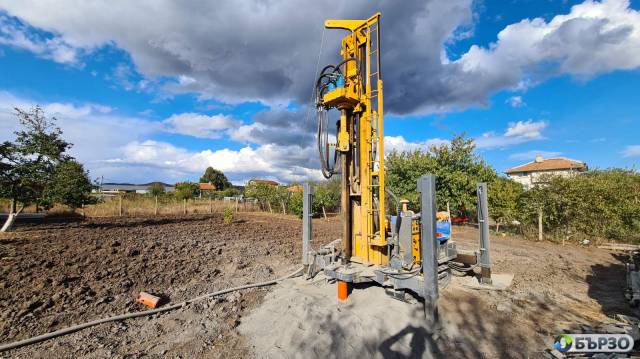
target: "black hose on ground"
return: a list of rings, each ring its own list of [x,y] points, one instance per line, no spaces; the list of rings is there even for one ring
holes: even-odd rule
[[[93,321],[77,325],[19,341],[0,345],[0,352],[2,352],[24,346],[33,344],[57,337],[75,332],[86,328],[109,322],[119,321],[132,318],[151,315],[178,309],[191,303],[212,297],[246,289],[272,285],[287,279],[292,278],[298,275],[302,272],[303,268],[300,268],[289,275],[266,282],[244,285],[202,295],[167,307],[114,316]]]

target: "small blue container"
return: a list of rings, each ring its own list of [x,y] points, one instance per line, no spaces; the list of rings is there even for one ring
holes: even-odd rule
[[[451,226],[449,222],[447,221],[437,221],[436,225],[437,233],[437,240],[441,242],[445,242],[451,238]]]
[[[345,81],[343,76],[341,75],[340,74],[336,80],[336,86],[337,88],[341,88],[345,86]]]

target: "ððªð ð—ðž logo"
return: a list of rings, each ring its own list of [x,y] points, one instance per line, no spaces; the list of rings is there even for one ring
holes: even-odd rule
[[[554,343],[554,348],[558,350],[563,353],[569,351],[572,345],[573,340],[572,339],[569,335],[565,334],[561,334],[561,335],[556,336]]]

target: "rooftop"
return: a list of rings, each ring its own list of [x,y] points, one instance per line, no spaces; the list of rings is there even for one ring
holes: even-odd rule
[[[507,169],[504,173],[510,174],[520,172],[544,171],[561,170],[565,170],[586,171],[588,168],[586,163],[584,162],[563,157],[543,159],[542,157],[537,157],[534,161],[518,166]]]

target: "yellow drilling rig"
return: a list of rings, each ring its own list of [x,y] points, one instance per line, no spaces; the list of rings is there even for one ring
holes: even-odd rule
[[[376,282],[389,288],[394,297],[402,299],[407,290],[425,299],[425,313],[427,320],[437,318],[438,285],[449,279],[452,270],[468,272],[479,265],[484,283],[490,282],[488,227],[486,215],[486,184],[478,185],[480,233],[480,251],[473,253],[461,253],[447,236],[438,237],[435,196],[435,177],[427,174],[420,178],[417,184],[421,200],[419,214],[407,209],[407,201],[399,201],[396,196],[385,188],[383,87],[381,61],[380,12],[365,20],[326,20],[324,28],[345,30],[349,32],[341,41],[341,61],[334,65],[327,65],[320,72],[315,84],[315,104],[318,126],[317,140],[322,172],[327,179],[336,173],[341,178],[341,202],[342,238],[318,249],[313,249],[311,234],[311,215],[312,187],[307,183],[304,187],[303,218],[303,261],[308,277],[321,271],[338,282],[338,298],[344,300],[348,297],[349,283]],[[386,201],[395,203],[395,216],[387,212]],[[339,116],[334,125],[331,114],[338,112]],[[335,124],[335,136],[329,134]]]

